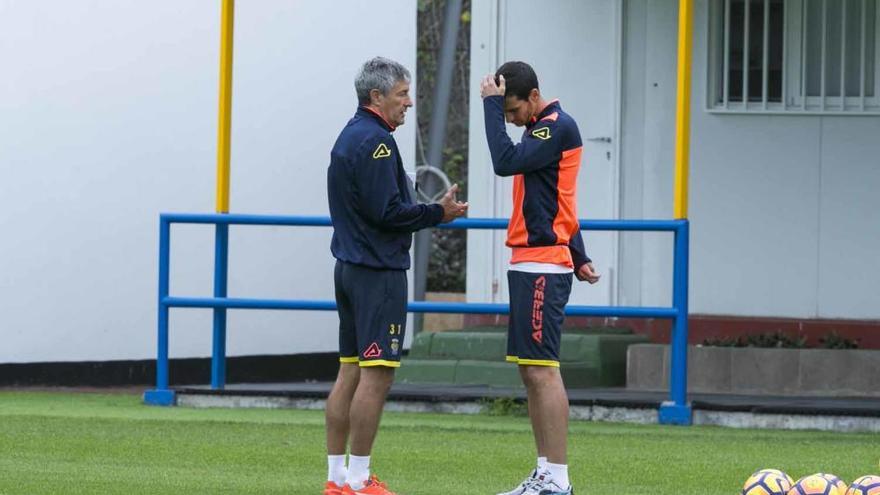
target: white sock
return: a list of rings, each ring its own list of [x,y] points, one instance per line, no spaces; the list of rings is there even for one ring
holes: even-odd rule
[[[352,488],[356,490],[363,488],[370,474],[369,468],[370,462],[370,456],[361,456],[349,455],[349,461],[348,472],[346,478],[346,483]]]
[[[537,456],[537,470],[539,474],[547,469],[547,457],[543,456],[539,456],[538,458]]]
[[[570,485],[568,473],[568,465],[555,464],[547,462],[547,468],[550,473],[550,477],[561,489],[567,489]]]
[[[346,455],[328,455],[328,480],[333,482],[340,486],[344,484],[346,479],[347,471],[345,464]]]

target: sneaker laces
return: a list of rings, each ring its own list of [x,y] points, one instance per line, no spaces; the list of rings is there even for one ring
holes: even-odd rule
[[[371,474],[370,478],[369,479],[370,484],[374,484],[379,486],[382,488],[387,490],[387,484],[379,480],[379,479],[375,474]]]
[[[533,472],[522,484],[524,491],[529,489],[543,481],[540,477],[543,473],[539,473],[535,469]]]
[[[524,486],[524,493],[528,493],[530,489],[538,488],[542,488],[553,481],[549,477],[549,471],[544,471],[539,473],[535,470],[535,474],[528,480],[526,486]]]

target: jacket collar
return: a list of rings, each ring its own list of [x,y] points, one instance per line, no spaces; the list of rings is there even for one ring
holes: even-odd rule
[[[380,113],[376,111],[371,108],[364,106],[358,106],[357,114],[371,118],[376,120],[386,128],[389,132],[393,132],[396,128],[396,127],[390,124]]]
[[[542,119],[551,114],[560,110],[560,105],[558,99],[554,99],[549,102],[537,115],[533,117],[529,124],[530,126],[533,125]]]

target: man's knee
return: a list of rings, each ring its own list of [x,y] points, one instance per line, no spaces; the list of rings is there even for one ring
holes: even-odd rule
[[[340,363],[340,366],[338,374],[338,379],[346,381],[357,381],[360,375],[360,368],[357,363]]]
[[[353,391],[358,385],[360,377],[360,369],[357,363],[340,363],[340,365],[336,380],[336,389],[349,390]]]
[[[383,366],[376,366],[372,367],[365,367],[360,370],[361,374],[360,381],[363,386],[368,387],[376,391],[384,390],[387,391],[391,386],[393,382],[395,368]]]
[[[543,387],[562,379],[558,367],[527,365],[520,365],[519,369],[523,382],[528,387]]]

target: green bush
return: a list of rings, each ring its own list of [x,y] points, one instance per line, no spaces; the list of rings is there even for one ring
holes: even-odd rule
[[[807,346],[805,336],[797,336],[793,337],[781,331],[735,337],[706,338],[701,345],[705,346],[728,347],[780,348],[807,348],[812,347],[828,349],[855,349],[859,347],[858,339],[848,339],[839,335],[836,331],[832,330],[824,336],[819,338],[819,346]]]
[[[512,398],[497,398],[495,399],[482,399],[480,402],[483,407],[484,413],[493,416],[528,416],[527,404],[523,401]]]
[[[857,349],[859,345],[858,339],[848,339],[839,335],[836,331],[833,330],[825,336],[819,339],[821,348],[830,349]]]
[[[791,337],[780,330],[772,333],[755,334],[738,337],[725,337],[705,340],[701,345],[708,346],[731,347],[779,348],[806,348],[806,336]]]

